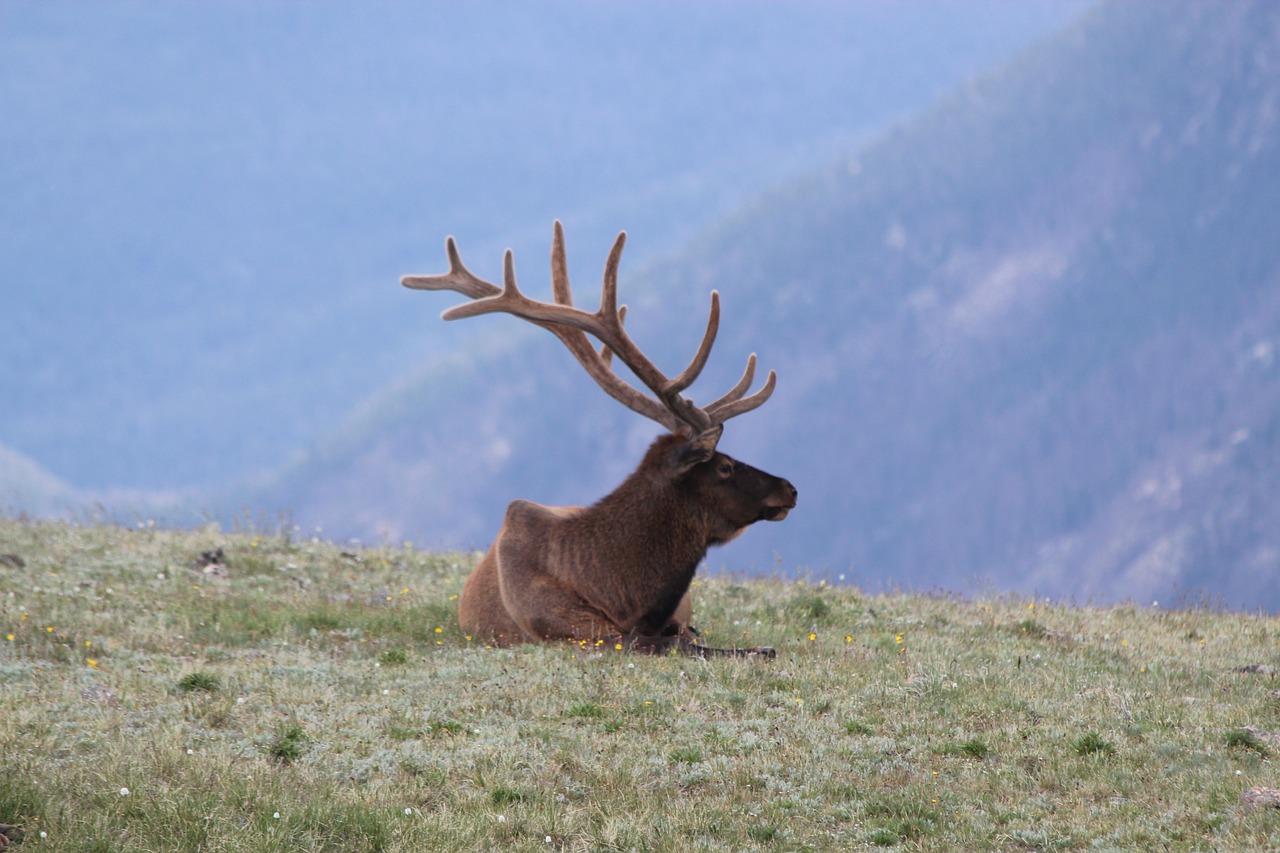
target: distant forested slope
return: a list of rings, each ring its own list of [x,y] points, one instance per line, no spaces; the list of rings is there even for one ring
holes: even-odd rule
[[[645,251],[658,254],[776,180],[818,167],[839,150],[994,62],[1075,12],[1080,3],[839,4],[507,2],[281,2],[156,3],[133,0],[9,0],[0,11],[0,428],[0,441],[76,487],[156,489],[222,485],[279,465],[301,446],[320,439],[376,389],[472,335],[469,329],[423,335],[421,319],[405,312],[395,280],[453,233],[485,251],[544,245],[546,223],[561,216],[579,239],[605,241],[620,223],[648,235]]]
[[[801,504],[786,522],[753,530],[712,561],[738,569],[805,568],[870,583],[968,588],[977,583],[1081,597],[1216,595],[1236,604],[1280,607],[1280,238],[1273,213],[1280,182],[1280,7],[1270,2],[1117,3],[1102,6],[1053,42],[965,88],[853,156],[765,197],[664,263],[622,273],[636,338],[671,368],[683,363],[697,339],[708,290],[719,287],[726,310],[712,368],[693,394],[706,400],[731,383],[749,350],[780,374],[779,391],[765,408],[730,424],[723,448],[797,483]],[[655,429],[604,398],[551,337],[506,318],[485,318],[513,332],[510,340],[422,370],[253,494],[256,502],[292,508],[300,522],[344,533],[484,547],[510,497],[572,503],[593,500],[627,473]],[[451,298],[405,292],[405,309],[429,323]],[[546,280],[543,255],[517,257],[526,291]],[[497,276],[498,254],[462,245],[463,254],[482,275]]]

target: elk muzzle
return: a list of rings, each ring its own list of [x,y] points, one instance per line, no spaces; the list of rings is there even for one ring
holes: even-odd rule
[[[796,488],[788,481],[780,478],[777,489],[766,498],[756,521],[780,521],[786,518],[790,511],[796,506],[798,493]]]

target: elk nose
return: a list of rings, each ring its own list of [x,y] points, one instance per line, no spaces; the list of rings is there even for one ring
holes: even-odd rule
[[[793,504],[796,502],[798,495],[798,490],[788,481],[783,480],[783,483],[785,491],[789,494]]]

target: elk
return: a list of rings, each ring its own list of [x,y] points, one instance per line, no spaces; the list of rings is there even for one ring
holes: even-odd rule
[[[450,271],[444,275],[404,276],[400,283],[413,289],[454,291],[472,300],[444,311],[442,319],[453,320],[497,312],[509,313],[552,332],[607,395],[668,430],[653,442],[637,468],[618,488],[592,506],[556,507],[516,499],[508,507],[496,539],[466,581],[459,602],[459,623],[467,634],[495,646],[559,640],[653,653],[675,650],[692,655],[774,656],[770,648],[716,649],[703,645],[691,625],[690,584],[709,547],[731,541],[756,521],[781,521],[796,504],[797,490],[789,483],[716,451],[725,421],[761,406],[772,394],[777,377],[772,370],[761,389],[745,397],[755,378],[756,355],[751,353],[741,380],[723,396],[702,408],[681,394],[697,379],[709,356],[719,325],[719,295],[713,290],[707,328],[695,356],[683,372],[669,379],[640,351],[623,328],[626,309],[617,302],[617,274],[626,233],[619,234],[606,263],[600,308],[592,313],[574,306],[566,267],[563,228],[555,222],[551,260],[554,303],[530,299],[517,287],[512,250],[505,251],[503,287],[478,279],[463,264],[452,236],[445,242]],[[615,355],[651,393],[651,397],[616,375],[611,364]],[[599,352],[587,335],[601,342]]]

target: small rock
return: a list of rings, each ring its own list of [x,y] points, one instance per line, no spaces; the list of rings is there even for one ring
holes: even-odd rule
[[[0,565],[6,566],[17,569],[24,568],[26,564],[24,559],[16,554],[6,553],[0,555]]]
[[[1256,674],[1274,677],[1275,673],[1275,668],[1267,664],[1251,663],[1236,668],[1234,671],[1247,674]]]
[[[95,683],[82,688],[80,692],[81,698],[87,701],[99,703],[112,708],[117,708],[121,705],[116,693],[102,684]]]
[[[1276,732],[1269,732],[1253,726],[1246,725],[1242,728],[1246,733],[1263,743],[1273,746],[1280,746],[1280,733]]]
[[[222,547],[218,547],[201,552],[193,564],[196,567],[201,567],[206,565],[223,563],[225,560],[225,555]]]
[[[206,576],[221,577],[226,576],[228,572],[225,562],[225,554],[221,547],[204,551],[194,560],[189,564],[189,568]]]
[[[1265,808],[1280,808],[1280,789],[1266,788],[1252,788],[1243,792],[1241,796],[1242,805],[1247,809],[1253,810]]]

